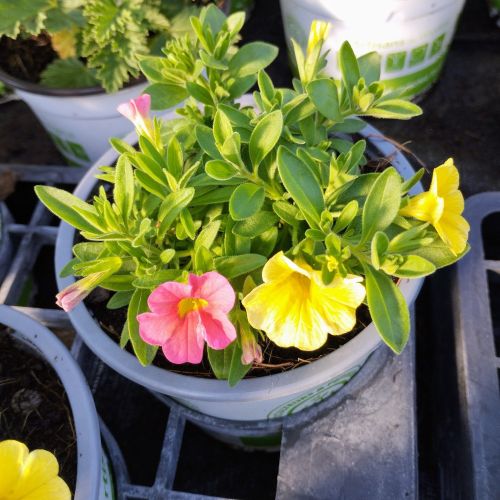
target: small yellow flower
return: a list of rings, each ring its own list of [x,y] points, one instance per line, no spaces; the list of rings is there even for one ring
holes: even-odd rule
[[[328,334],[337,335],[351,331],[356,323],[356,308],[364,301],[365,291],[361,277],[351,275],[345,278],[338,276],[328,286],[323,283],[320,272],[314,270],[304,262],[293,262],[280,251],[265,264],[262,274],[264,283],[253,289],[242,301],[247,313],[249,322],[254,328],[264,331],[273,342],[282,347],[296,347],[305,351],[317,350],[326,342]]]
[[[328,35],[330,28],[330,23],[324,21],[314,20],[311,25],[307,48],[307,54],[310,54],[318,44],[323,44],[323,43]]]
[[[0,500],[71,500],[71,494],[67,484],[58,476],[59,468],[57,460],[53,454],[45,450],[40,449],[29,452],[28,448],[23,443],[13,440],[0,441]]]
[[[430,190],[412,197],[407,205],[399,211],[401,215],[415,218],[432,224],[440,237],[450,248],[455,255],[462,253],[466,248],[468,234],[470,227],[468,223],[461,215],[464,209],[464,199],[462,194],[459,190],[459,173],[451,158],[442,165],[434,169]]]

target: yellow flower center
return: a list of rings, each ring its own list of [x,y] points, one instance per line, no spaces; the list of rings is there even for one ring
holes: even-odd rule
[[[185,318],[183,317],[190,312],[202,309],[208,305],[208,301],[204,299],[200,298],[184,298],[179,301],[178,306],[178,313],[181,318]]]

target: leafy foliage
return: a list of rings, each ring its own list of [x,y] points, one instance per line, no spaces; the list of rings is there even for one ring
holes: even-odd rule
[[[95,86],[99,84],[99,80],[95,77],[95,72],[86,67],[78,58],[70,58],[68,59],[58,59],[48,66],[41,75],[41,84],[53,88],[78,88]]]
[[[445,250],[434,227],[397,214],[401,205],[405,203],[408,189],[422,174],[405,183],[394,167],[379,173],[364,173],[362,168],[366,163],[366,142],[338,138],[338,131],[357,131],[364,125],[357,116],[371,116],[406,119],[421,113],[420,107],[385,92],[384,85],[378,81],[380,59],[372,54],[357,59],[347,43],[338,54],[343,79],[337,83],[321,73],[325,62],[320,40],[306,55],[295,45],[300,78],[293,81],[293,89],[276,89],[265,70],[276,55],[276,48],[259,42],[235,47],[245,17],[240,12],[227,17],[213,6],[190,19],[196,36],[168,41],[164,50],[166,57],[142,56],[139,65],[151,84],[149,92],[157,109],[187,100],[178,111],[179,118],[168,122],[154,121],[151,133],[140,137],[138,147],[132,147],[115,138],[112,142],[120,157],[116,165],[103,167],[100,179],[113,185],[113,201],[109,200],[103,186],[90,204],[54,188],[37,187],[38,195],[50,210],[80,230],[93,251],[81,252],[81,244],[74,246],[75,260],[69,265],[78,276],[93,262],[112,256],[121,258],[121,268],[101,286],[117,293],[111,302],[138,304],[135,293],[149,292],[167,280],[185,280],[187,272],[200,273],[215,269],[230,280],[240,299],[261,279],[261,269],[269,257],[281,251],[319,271],[326,285],[337,276],[353,274],[366,277],[368,306],[382,338],[394,351],[401,352],[409,333],[408,309],[391,276],[417,277],[426,275],[458,258]],[[246,373],[239,361],[239,344],[224,352],[208,352],[216,375],[234,383]],[[145,363],[150,359],[136,334],[135,314],[129,314],[125,341],[130,338],[137,356]],[[241,105],[235,101],[256,82],[259,90],[253,93],[255,107]],[[237,304],[235,324],[249,328],[244,311]]]

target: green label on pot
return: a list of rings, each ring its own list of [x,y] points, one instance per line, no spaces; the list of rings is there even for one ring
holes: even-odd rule
[[[99,500],[116,500],[115,491],[112,473],[108,457],[103,450],[102,454],[101,471],[101,480],[102,478]]]
[[[90,158],[82,145],[71,140],[65,139],[55,132],[51,131],[50,134],[51,137],[56,146],[59,150],[65,157],[71,165],[80,166],[89,162]]]
[[[337,392],[358,372],[362,365],[358,365],[345,372],[341,375],[318,387],[312,391],[297,398],[289,401],[274,409],[268,414],[268,418],[274,418],[292,415],[313,405],[323,401]]]

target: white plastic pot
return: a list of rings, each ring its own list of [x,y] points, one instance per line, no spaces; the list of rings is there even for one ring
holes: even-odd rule
[[[200,378],[173,373],[155,366],[143,367],[134,356],[125,350],[104,333],[85,305],[81,303],[69,313],[72,323],[88,347],[103,361],[122,375],[152,391],[170,396],[186,406],[208,415],[231,420],[242,421],[263,420],[293,414],[332,395],[354,376],[370,355],[382,342],[372,323],[353,339],[332,353],[314,362],[283,373],[243,380],[234,388],[229,387],[226,381]],[[75,229],[65,223],[61,223],[56,243],[55,264],[59,290],[74,282],[74,277],[61,278],[59,273],[71,258],[75,235]],[[408,161],[375,129],[367,125],[362,134],[385,157],[392,156],[394,165],[407,180],[415,173]],[[119,155],[111,149],[87,173],[75,190],[75,195],[82,199],[87,199],[94,189],[99,165],[112,165]],[[422,279],[411,280],[401,279],[400,286],[408,304],[412,304],[422,284]],[[124,140],[133,145],[137,140],[134,132]],[[416,193],[423,191],[419,183],[411,192]],[[175,116],[170,112],[166,118]]]
[[[77,89],[53,89],[20,80],[0,71],[0,79],[14,89],[15,94],[27,103],[49,133],[58,149],[72,165],[90,167],[109,147],[109,137],[122,137],[134,130],[132,123],[116,111],[119,104],[139,96],[146,89],[147,83],[138,83],[114,93],[107,94],[100,87]]]
[[[377,51],[382,57],[382,67],[381,78],[388,88],[405,89],[406,96],[415,96],[428,90],[438,78],[461,11],[466,0],[380,0],[376,1],[362,0],[281,0],[282,15],[287,39],[294,38],[304,49],[307,45],[307,41],[310,25],[313,20],[323,20],[331,23],[331,27],[325,48],[336,54],[344,41],[349,41],[358,57],[372,51]],[[338,78],[340,74],[336,58],[330,56],[326,70],[331,76]]]
[[[6,305],[0,305],[0,324],[9,327],[14,331],[13,335],[17,340],[30,347],[56,371],[65,389],[70,403],[77,440],[77,468],[76,489],[74,493],[74,500],[101,500],[114,498],[112,479],[108,461],[103,452],[101,446],[99,423],[93,399],[82,372],[79,367],[66,348],[52,332],[31,318]]]
[[[11,221],[11,216],[5,204],[0,201],[0,285],[7,271],[10,261],[12,253],[12,243],[9,234],[7,230],[7,226]]]

